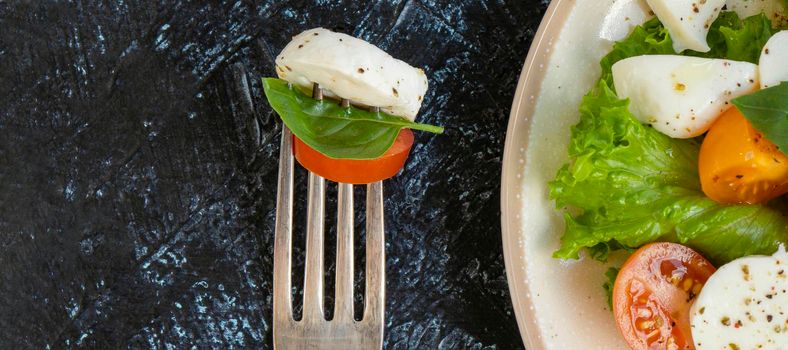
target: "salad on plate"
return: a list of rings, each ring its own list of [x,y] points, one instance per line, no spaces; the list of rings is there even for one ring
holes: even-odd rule
[[[607,271],[613,316],[623,337],[632,349],[788,349],[788,216],[785,194],[788,190],[788,1],[755,1],[695,0],[646,0],[654,17],[634,28],[627,38],[617,42],[601,62],[602,76],[580,104],[580,122],[572,128],[568,151],[569,159],[549,184],[550,196],[564,213],[565,229],[555,259],[579,259],[581,254],[604,262],[612,251],[625,251],[631,255],[620,268]]]

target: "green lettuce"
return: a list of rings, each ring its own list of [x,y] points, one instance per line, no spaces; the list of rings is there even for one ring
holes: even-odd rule
[[[633,249],[650,242],[667,241],[682,243],[695,249],[714,262],[723,263],[745,255],[774,253],[780,243],[788,243],[788,219],[778,210],[760,205],[721,205],[707,198],[701,190],[697,170],[699,143],[695,140],[673,139],[639,122],[628,110],[628,101],[619,99],[613,89],[610,68],[618,60],[638,55],[666,53],[672,46],[669,36],[658,21],[653,20],[637,28],[628,39],[615,45],[612,51],[602,61],[603,74],[597,86],[584,98],[580,108],[581,120],[573,128],[568,151],[571,162],[562,167],[550,185],[550,194],[559,208],[571,207],[576,209],[565,213],[566,230],[561,240],[561,247],[553,256],[564,259],[578,258],[581,250],[586,249],[596,259],[605,260],[609,252],[616,249]],[[721,35],[725,32],[734,33],[739,38],[748,37],[750,41],[765,42],[771,34],[755,29],[765,16],[740,20],[732,13],[724,13],[711,29]],[[761,50],[749,45],[732,45],[733,39],[710,42],[720,58],[745,57]],[[693,56],[698,53],[684,52]]]
[[[606,293],[609,310],[613,311],[612,301],[613,303],[613,292],[618,273],[619,273],[620,269],[615,267],[610,267],[605,273],[607,280],[602,286]]]
[[[733,60],[750,62],[757,64],[763,47],[771,36],[781,29],[772,27],[772,22],[764,13],[741,20],[735,12],[723,12],[713,24],[706,40],[712,49],[706,53],[691,52],[687,54],[710,58],[724,58]]]

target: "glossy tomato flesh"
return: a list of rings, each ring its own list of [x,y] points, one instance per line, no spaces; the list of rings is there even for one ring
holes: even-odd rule
[[[753,204],[762,203],[782,195],[788,191],[788,158],[772,143],[750,124],[744,116],[734,107],[722,114],[711,127],[702,144],[699,156],[699,173],[703,192],[710,198],[718,202],[728,204],[742,203]]]
[[[411,129],[402,129],[392,146],[380,157],[368,160],[338,159],[328,157],[315,150],[294,136],[293,148],[295,157],[304,168],[329,180],[336,182],[354,184],[366,184],[387,179],[395,176],[404,165],[413,144],[414,137]]]
[[[690,328],[689,311],[692,304],[704,285],[715,269],[706,259],[688,247],[678,244],[661,242],[644,246],[635,252],[622,267],[615,282],[613,293],[613,309],[618,327],[631,349],[636,350],[666,349],[689,350],[694,349]]]

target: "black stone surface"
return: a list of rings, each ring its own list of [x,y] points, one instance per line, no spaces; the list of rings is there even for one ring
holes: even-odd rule
[[[387,273],[386,349],[512,349],[523,348],[510,302],[502,257],[499,218],[499,173],[506,122],[520,68],[548,0],[257,1],[228,2],[0,1],[0,349],[121,348],[144,349],[271,348],[273,230],[280,123],[265,101],[259,77],[274,75],[273,59],[295,33],[318,26],[345,31],[367,40],[427,72],[431,87],[420,115],[422,121],[446,126],[444,136],[417,133],[416,145],[404,172],[386,183]],[[297,219],[304,220],[304,171],[300,171]]]

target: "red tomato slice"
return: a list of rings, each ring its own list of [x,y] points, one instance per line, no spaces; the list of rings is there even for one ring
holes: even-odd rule
[[[329,180],[336,182],[355,184],[366,184],[390,178],[396,175],[403,166],[413,144],[414,137],[411,129],[402,129],[394,143],[381,157],[369,160],[336,159],[328,157],[310,147],[295,136],[293,147],[295,157],[303,167]]]
[[[619,329],[632,350],[668,349],[685,350],[695,350],[690,328],[689,311],[692,303],[709,277],[716,270],[706,259],[688,247],[673,243],[654,243],[642,247],[631,256],[623,266],[615,282],[613,293],[613,310]]]

